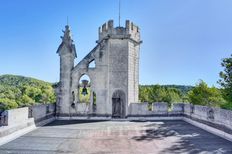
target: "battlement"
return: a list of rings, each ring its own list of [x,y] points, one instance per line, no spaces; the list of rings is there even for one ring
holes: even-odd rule
[[[99,28],[99,41],[101,41],[103,39],[111,37],[112,38],[128,38],[132,39],[137,42],[141,41],[140,40],[140,31],[139,27],[134,24],[135,23],[128,21],[130,20],[126,20],[125,25],[125,27],[114,27],[114,23],[113,20],[109,20],[109,21],[105,23],[100,27]]]

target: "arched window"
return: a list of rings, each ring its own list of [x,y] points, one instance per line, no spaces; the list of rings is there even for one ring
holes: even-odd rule
[[[88,68],[95,68],[96,66],[95,59],[93,60],[90,62],[89,61]]]
[[[92,106],[93,108],[93,112],[96,112],[97,105],[96,102],[96,93],[94,91],[92,96],[93,100],[93,106]]]
[[[125,118],[125,114],[126,102],[126,98],[125,93],[121,90],[117,90],[113,93],[112,98],[112,117],[115,118]]]
[[[78,102],[81,103],[85,103],[89,104],[90,103],[91,89],[91,84],[90,79],[88,75],[84,74],[84,76],[83,74],[79,81],[78,90],[78,99],[79,97]]]

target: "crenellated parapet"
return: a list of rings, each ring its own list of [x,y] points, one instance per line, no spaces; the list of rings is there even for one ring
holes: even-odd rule
[[[112,38],[119,39],[130,39],[138,43],[140,43],[140,30],[138,26],[137,26],[132,22],[128,20],[126,20],[125,25],[125,27],[114,27],[114,25],[113,20],[109,20],[109,21],[105,23],[100,27],[99,28],[99,38],[98,42],[100,42],[104,39]]]

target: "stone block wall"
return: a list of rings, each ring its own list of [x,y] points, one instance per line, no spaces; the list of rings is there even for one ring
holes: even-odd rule
[[[155,102],[157,103],[153,103],[153,111],[155,114],[162,115],[167,115],[168,113],[168,104],[164,102]]]
[[[70,114],[67,114],[68,117],[73,117],[77,116],[78,118],[78,116],[83,117],[84,115],[84,117],[89,115],[90,113],[91,115],[91,111],[90,110],[92,106],[90,104],[84,103],[77,103],[76,102],[75,107],[70,107]],[[58,117],[60,117],[58,113],[57,116]]]
[[[129,106],[128,115],[131,116],[146,116],[151,114],[152,112],[148,110],[148,103],[146,102],[144,103],[131,103]]]
[[[171,114],[176,115],[183,115],[184,113],[184,104],[182,103],[177,103],[173,104],[173,105],[172,109],[168,112],[169,115],[173,115]]]
[[[7,126],[25,122],[31,119],[30,121],[32,121],[36,124],[48,119],[55,118],[56,114],[56,105],[54,104],[40,104],[29,107],[19,108],[17,109],[7,110],[1,113],[0,118],[0,126]],[[74,115],[81,116],[85,116],[89,114],[90,110],[90,105],[85,103],[77,103],[75,109],[71,109],[72,112],[71,112],[70,116]],[[142,110],[138,113],[142,113],[143,112]]]
[[[7,110],[1,113],[1,121],[0,121],[2,126],[11,126],[21,124],[26,122],[30,119],[33,118],[34,122],[36,123],[49,118],[55,117],[55,104],[47,104],[49,105],[43,104],[39,104],[41,105],[36,105],[29,107],[18,108],[16,109]]]
[[[26,122],[31,118],[35,118],[33,119],[35,123],[40,122],[40,121],[54,117],[55,117],[55,104],[47,104],[49,105],[43,104],[39,104],[41,105],[35,105],[35,106],[19,108],[15,109],[7,110],[1,113],[1,118],[0,125],[5,126],[10,126],[15,125]]]
[[[232,128],[232,111],[221,109],[214,109],[214,114],[215,112],[214,117],[214,121],[219,124],[226,126],[229,126],[227,127]]]
[[[131,103],[129,106],[128,118],[129,117],[134,116],[179,116],[183,115],[184,111],[184,104],[182,103],[174,104],[172,109],[169,112],[168,104],[164,102],[156,102],[151,104],[152,108],[150,111],[148,105],[150,104],[146,102],[144,103]]]
[[[28,116],[31,117],[33,117],[35,122],[36,123],[42,121],[46,119],[48,119],[55,116],[55,104],[47,104],[49,105],[43,104],[38,104],[40,105],[35,105],[31,107],[30,108],[30,113],[28,114],[32,114]]]
[[[188,118],[199,122],[213,127],[228,133],[231,134],[232,134],[232,111],[219,108],[216,108],[204,106],[187,104],[184,104],[184,116]]]
[[[192,114],[192,116],[203,120],[208,120],[208,114],[207,116],[209,109],[209,108],[205,106],[195,105],[194,106],[193,113],[195,114]]]
[[[194,105],[190,104],[184,104],[184,113],[187,115],[191,115],[193,113],[194,109]]]
[[[3,137],[7,136],[16,132],[18,133],[16,134],[22,134],[24,133],[32,130],[38,126],[44,125],[54,120],[55,118],[55,104],[43,105],[45,104],[41,105],[37,105],[30,107],[26,107],[8,110],[5,111],[1,113],[1,121],[0,134],[0,138]],[[5,142],[5,139],[8,139],[6,138],[2,138],[2,142],[0,140],[0,143]]]
[[[88,114],[90,106],[89,104],[83,103],[79,103],[75,104],[77,105],[76,109],[78,114]]]
[[[214,108],[205,106],[195,105],[184,103],[174,103],[172,109],[168,109],[168,104],[163,102],[158,102],[152,103],[153,106],[151,111],[149,111],[147,102],[143,103],[130,103],[127,117],[181,117],[190,119],[207,125],[231,134],[232,134],[232,111],[218,108]]]
[[[4,111],[5,112],[1,115],[4,117],[5,117],[4,124],[2,125],[16,125],[27,121],[28,119],[28,108],[26,107],[22,108],[15,109]]]

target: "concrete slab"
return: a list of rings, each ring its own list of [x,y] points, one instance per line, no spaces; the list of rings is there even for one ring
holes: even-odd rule
[[[183,121],[152,121],[148,122],[124,121],[88,121],[74,120],[70,121],[64,120],[58,120],[43,127],[39,128],[16,139],[0,147],[0,154],[9,153],[17,153],[28,154],[26,153],[40,154],[47,153],[45,154],[62,153],[95,154],[129,154],[173,153],[232,153],[232,143],[224,139],[207,132]]]

